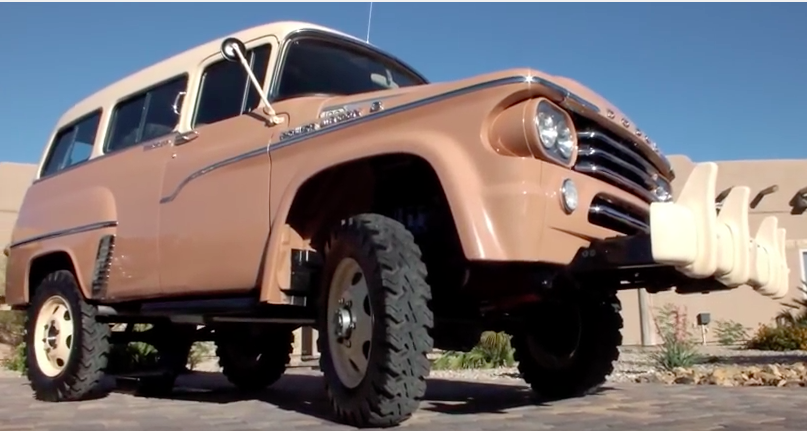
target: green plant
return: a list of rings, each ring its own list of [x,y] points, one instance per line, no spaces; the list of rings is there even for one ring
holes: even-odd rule
[[[657,330],[662,342],[657,351],[652,354],[652,358],[659,367],[668,370],[690,367],[699,361],[700,357],[692,334],[689,329],[687,312],[684,307],[677,307],[671,304],[667,304],[657,312],[654,318]]]
[[[515,362],[513,357],[514,351],[510,343],[510,336],[503,332],[496,332],[488,331],[483,333],[478,344],[470,352],[447,352],[435,361],[433,365],[433,369],[473,369],[507,367],[513,366]]]
[[[213,349],[209,342],[197,342],[192,345],[190,353],[188,357],[188,361],[187,365],[189,370],[193,370],[195,369],[210,356]]]
[[[794,326],[807,326],[807,299],[803,297],[799,299],[794,299],[789,303],[782,304],[787,307],[778,313],[775,319],[777,326],[789,327]],[[804,284],[798,287],[802,294],[807,295],[807,289]]]
[[[9,370],[18,372],[23,375],[27,373],[26,352],[26,343],[20,343],[12,350],[11,355],[7,358],[5,358],[2,365]]]
[[[24,335],[24,329],[25,317],[24,313],[17,311],[5,310],[0,312],[0,343],[10,345],[14,347],[22,343]]]
[[[786,308],[776,315],[773,325],[760,325],[754,335],[746,344],[747,349],[779,351],[807,350],[807,299],[793,299],[790,303],[783,304]],[[800,286],[799,290],[803,293],[807,293],[805,286]]]
[[[22,373],[26,372],[24,335],[25,331],[24,327],[25,319],[24,313],[17,311],[5,310],[7,311],[0,311],[0,343],[8,345],[12,347],[9,357],[3,359],[1,364],[4,368]]]
[[[807,326],[801,325],[760,325],[753,337],[748,341],[746,345],[748,349],[758,350],[781,351],[807,350]]]
[[[715,323],[715,334],[719,343],[724,346],[730,346],[739,344],[748,340],[748,328],[744,327],[741,323],[730,320],[717,320]]]

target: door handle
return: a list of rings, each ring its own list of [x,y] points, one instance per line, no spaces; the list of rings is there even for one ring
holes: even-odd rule
[[[177,134],[174,140],[174,146],[182,145],[192,141],[198,137],[198,133],[196,130],[178,134]]]

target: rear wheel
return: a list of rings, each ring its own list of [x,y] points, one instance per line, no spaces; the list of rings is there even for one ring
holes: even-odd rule
[[[87,398],[100,390],[108,358],[110,329],[109,324],[96,322],[96,308],[84,301],[73,274],[67,270],[60,270],[47,275],[37,287],[28,311],[26,333],[27,376],[37,399],[48,401],[75,401]]]
[[[139,395],[157,397],[170,395],[173,391],[177,378],[187,370],[188,359],[195,340],[194,336],[196,330],[195,325],[191,325],[167,323],[162,323],[154,326],[151,330],[158,334],[153,340],[158,356],[155,375],[145,376],[140,379],[137,391]]]
[[[588,395],[599,389],[613,370],[613,362],[619,358],[619,348],[622,341],[621,330],[623,323],[620,313],[620,303],[615,294],[600,298],[587,298],[577,301],[567,300],[542,303],[532,312],[526,328],[514,334],[512,341],[519,370],[525,380],[539,397],[550,400]]]
[[[428,330],[433,327],[433,315],[428,303],[431,298],[430,288],[426,281],[426,268],[421,259],[421,253],[411,233],[397,221],[376,214],[364,214],[350,218],[333,232],[327,247],[320,307],[319,337],[320,363],[325,376],[327,395],[339,420],[356,427],[385,427],[394,426],[408,419],[418,408],[425,391],[430,365],[426,355],[432,350],[433,342]]]
[[[233,385],[244,391],[254,391],[261,390],[273,384],[283,376],[289,363],[293,349],[294,335],[292,331],[286,328],[274,328],[251,331],[249,326],[233,325],[225,328],[216,328],[216,352],[222,372]]]

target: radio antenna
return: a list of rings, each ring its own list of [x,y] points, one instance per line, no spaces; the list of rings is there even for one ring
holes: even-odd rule
[[[373,2],[371,0],[370,5],[368,19],[367,26],[366,43],[370,44],[369,43],[370,39],[370,35],[371,23],[373,6]]]

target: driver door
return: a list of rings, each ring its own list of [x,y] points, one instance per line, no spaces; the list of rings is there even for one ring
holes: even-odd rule
[[[241,65],[215,56],[205,64],[195,94],[189,92],[188,98],[197,102],[184,104],[195,108],[190,114],[190,129],[172,144],[172,153],[165,166],[161,196],[159,223],[160,280],[163,293],[171,296],[224,293],[235,293],[252,289],[256,284],[270,227],[269,202],[270,158],[266,149],[274,130],[265,124],[265,116],[258,111],[260,97],[248,82],[248,77]],[[249,44],[246,57],[259,81],[265,84],[270,56],[275,45],[271,40],[264,39]]]

